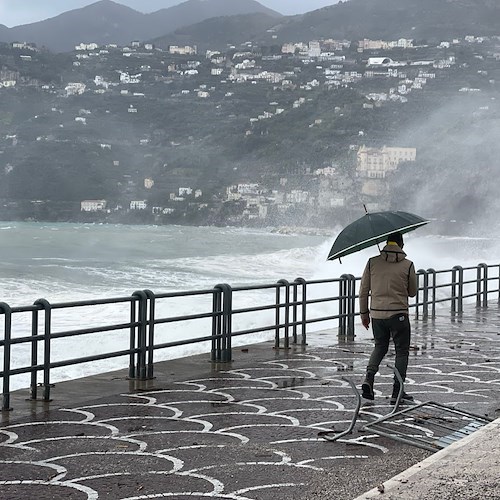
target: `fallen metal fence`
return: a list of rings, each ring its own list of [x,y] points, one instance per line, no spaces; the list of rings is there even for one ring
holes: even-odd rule
[[[5,303],[0,303],[0,314],[4,320],[0,324],[0,348],[3,352],[3,364],[0,374],[2,381],[2,411],[10,410],[11,377],[30,374],[30,399],[39,400],[38,388],[42,389],[42,401],[50,401],[52,369],[128,356],[128,378],[146,381],[154,376],[155,351],[206,342],[212,363],[231,362],[233,339],[246,336],[252,343],[256,334],[274,334],[274,349],[288,349],[293,345],[306,345],[308,325],[321,323],[338,328],[339,337],[352,340],[355,336],[359,277],[345,274],[335,279],[309,280],[298,278],[291,282],[283,279],[273,284],[233,287],[228,284],[219,284],[212,289],[154,294],[151,290],[135,291],[132,296],[51,304],[45,299],[37,300],[32,306],[12,307]],[[472,267],[456,266],[449,270],[418,269],[418,291],[410,306],[417,321],[435,318],[439,304],[449,302],[451,318],[462,314],[465,301],[475,301],[476,307],[486,307],[493,293],[500,303],[500,265],[487,265],[483,263]],[[106,323],[107,313],[95,316],[102,322],[91,327],[83,328],[61,328],[54,324],[57,311],[70,311],[72,318],[78,318],[82,309],[111,308],[123,321]],[[95,347],[99,353],[77,356],[73,347],[68,353],[57,352],[60,359],[54,359],[53,346],[56,341],[69,338],[79,339]],[[183,326],[196,321],[201,322],[200,335],[182,339],[165,339],[173,325]],[[119,349],[106,352],[89,335],[108,334],[117,333],[119,341],[128,343]],[[29,361],[20,360],[14,353],[20,346],[30,350]],[[176,314],[177,308],[181,300],[188,300],[189,314]],[[257,317],[262,321],[251,328],[241,319],[250,317],[255,324]],[[251,304],[250,297],[257,292],[259,304]],[[17,322],[22,317],[25,322]]]

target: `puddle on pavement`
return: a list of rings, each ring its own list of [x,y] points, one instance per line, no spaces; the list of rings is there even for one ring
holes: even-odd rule
[[[293,387],[302,386],[305,384],[305,380],[307,380],[303,377],[293,377],[286,379],[282,380],[277,383],[278,388],[288,388]]]

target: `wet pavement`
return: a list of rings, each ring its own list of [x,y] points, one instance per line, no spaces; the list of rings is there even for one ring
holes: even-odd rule
[[[307,346],[275,351],[270,343],[234,348],[232,363],[213,366],[205,355],[155,364],[155,379],[144,382],[127,381],[125,370],[58,384],[52,390],[50,403],[26,401],[28,391],[18,391],[11,399],[12,412],[3,412],[0,427],[0,499],[98,499],[207,498],[242,500],[393,498],[403,499],[500,498],[498,480],[500,441],[499,425],[496,421],[436,453],[371,432],[362,426],[392,411],[389,401],[393,372],[385,365],[376,379],[374,403],[364,401],[354,431],[335,442],[326,441],[317,434],[326,430],[344,431],[350,425],[357,399],[345,376],[359,385],[371,348],[371,341],[359,324],[355,341],[341,341],[333,330],[309,334]],[[493,419],[500,417],[500,311],[495,303],[487,309],[470,308],[453,321],[445,311],[433,321],[413,320],[413,338],[406,389],[419,402],[431,400]],[[386,359],[389,364],[395,359],[391,350]]]

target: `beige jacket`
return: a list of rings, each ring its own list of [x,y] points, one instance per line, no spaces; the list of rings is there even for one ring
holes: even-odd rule
[[[375,319],[386,319],[394,315],[408,312],[408,297],[415,297],[417,290],[417,280],[414,265],[410,260],[406,259],[406,254],[398,245],[390,243],[383,248],[378,256],[369,259],[363,274],[359,292],[359,302],[361,317],[365,318],[370,316]],[[370,308],[368,304],[368,298],[371,291]]]

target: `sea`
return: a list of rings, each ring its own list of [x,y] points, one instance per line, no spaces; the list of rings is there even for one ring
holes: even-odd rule
[[[15,222],[0,222],[0,301],[12,307],[28,306],[42,298],[53,304],[130,296],[137,290],[151,290],[156,294],[211,289],[218,284],[227,283],[234,287],[272,284],[282,279],[292,281],[299,277],[309,281],[340,277],[344,273],[361,276],[368,257],[378,253],[376,246],[334,262],[325,260],[339,230],[284,228],[253,229],[228,227],[211,227]],[[448,270],[456,265],[475,266],[480,263],[497,264],[500,239],[492,236],[482,237],[439,236],[422,228],[405,236],[405,250],[418,269]],[[129,322],[129,304],[118,306],[67,308],[53,311],[52,326],[55,332]],[[78,337],[54,340],[51,355],[53,361],[128,348],[128,332],[114,331]],[[52,382],[76,378],[127,367],[127,356],[61,368],[53,371]],[[210,311],[211,296],[181,297],[159,304],[158,316],[176,316]],[[157,329],[158,339],[167,342],[210,334],[210,320],[189,321]],[[209,343],[157,350],[155,360],[176,358],[209,351]],[[271,320],[272,311],[242,315],[232,327],[240,330],[254,328]],[[238,295],[241,307],[272,303],[268,290]],[[23,314],[13,320],[13,337],[31,335],[31,314]],[[28,345],[12,346],[13,367],[29,364],[30,349]],[[315,287],[314,296],[334,296],[339,289],[326,284]],[[274,338],[271,332],[238,339],[235,345]],[[28,375],[19,375],[10,383],[13,389],[29,386]],[[318,315],[334,314],[332,302],[316,305]],[[333,327],[333,323],[318,323],[309,327],[309,332]],[[1,320],[0,333],[2,338],[4,325]],[[44,348],[40,345],[40,357]]]

